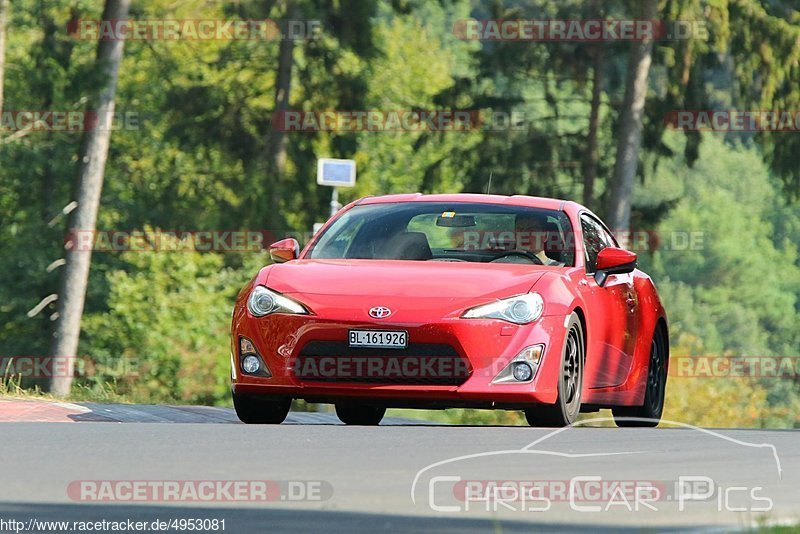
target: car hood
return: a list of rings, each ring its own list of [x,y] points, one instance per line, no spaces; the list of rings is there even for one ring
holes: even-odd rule
[[[514,264],[385,260],[297,260],[282,264],[273,265],[268,271],[266,285],[281,293],[315,295],[364,296],[383,296],[458,299],[499,298],[527,292],[550,267]]]

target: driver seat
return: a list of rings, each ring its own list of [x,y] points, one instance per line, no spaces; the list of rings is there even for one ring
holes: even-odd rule
[[[400,232],[392,237],[381,247],[381,251],[377,256],[382,259],[414,260],[423,261],[432,259],[433,255],[426,235],[421,232]]]

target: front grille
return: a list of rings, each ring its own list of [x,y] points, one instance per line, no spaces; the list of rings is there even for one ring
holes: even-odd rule
[[[304,345],[294,363],[294,374],[299,380],[319,382],[338,382],[409,385],[440,385],[457,386],[462,384],[469,378],[470,370],[468,362],[462,358],[452,346],[445,344],[410,343],[406,349],[353,348],[347,342],[333,341],[311,341]]]

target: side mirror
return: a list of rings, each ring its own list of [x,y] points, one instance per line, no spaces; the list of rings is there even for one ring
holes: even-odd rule
[[[612,274],[621,274],[633,272],[637,265],[637,254],[620,248],[612,247],[606,247],[598,253],[596,264],[595,279],[599,286],[604,286],[608,276]]]
[[[299,255],[300,249],[298,241],[293,238],[288,238],[277,242],[269,246],[269,253],[273,262],[278,263],[282,263],[296,259]]]

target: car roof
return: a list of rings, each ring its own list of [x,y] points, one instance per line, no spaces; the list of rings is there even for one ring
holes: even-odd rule
[[[363,198],[355,203],[359,205],[364,205],[397,202],[451,202],[480,203],[529,207],[575,212],[585,209],[583,206],[573,201],[559,199],[521,195],[506,196],[502,195],[464,193],[452,194],[430,194],[413,193],[409,194],[399,194],[368,197]]]

